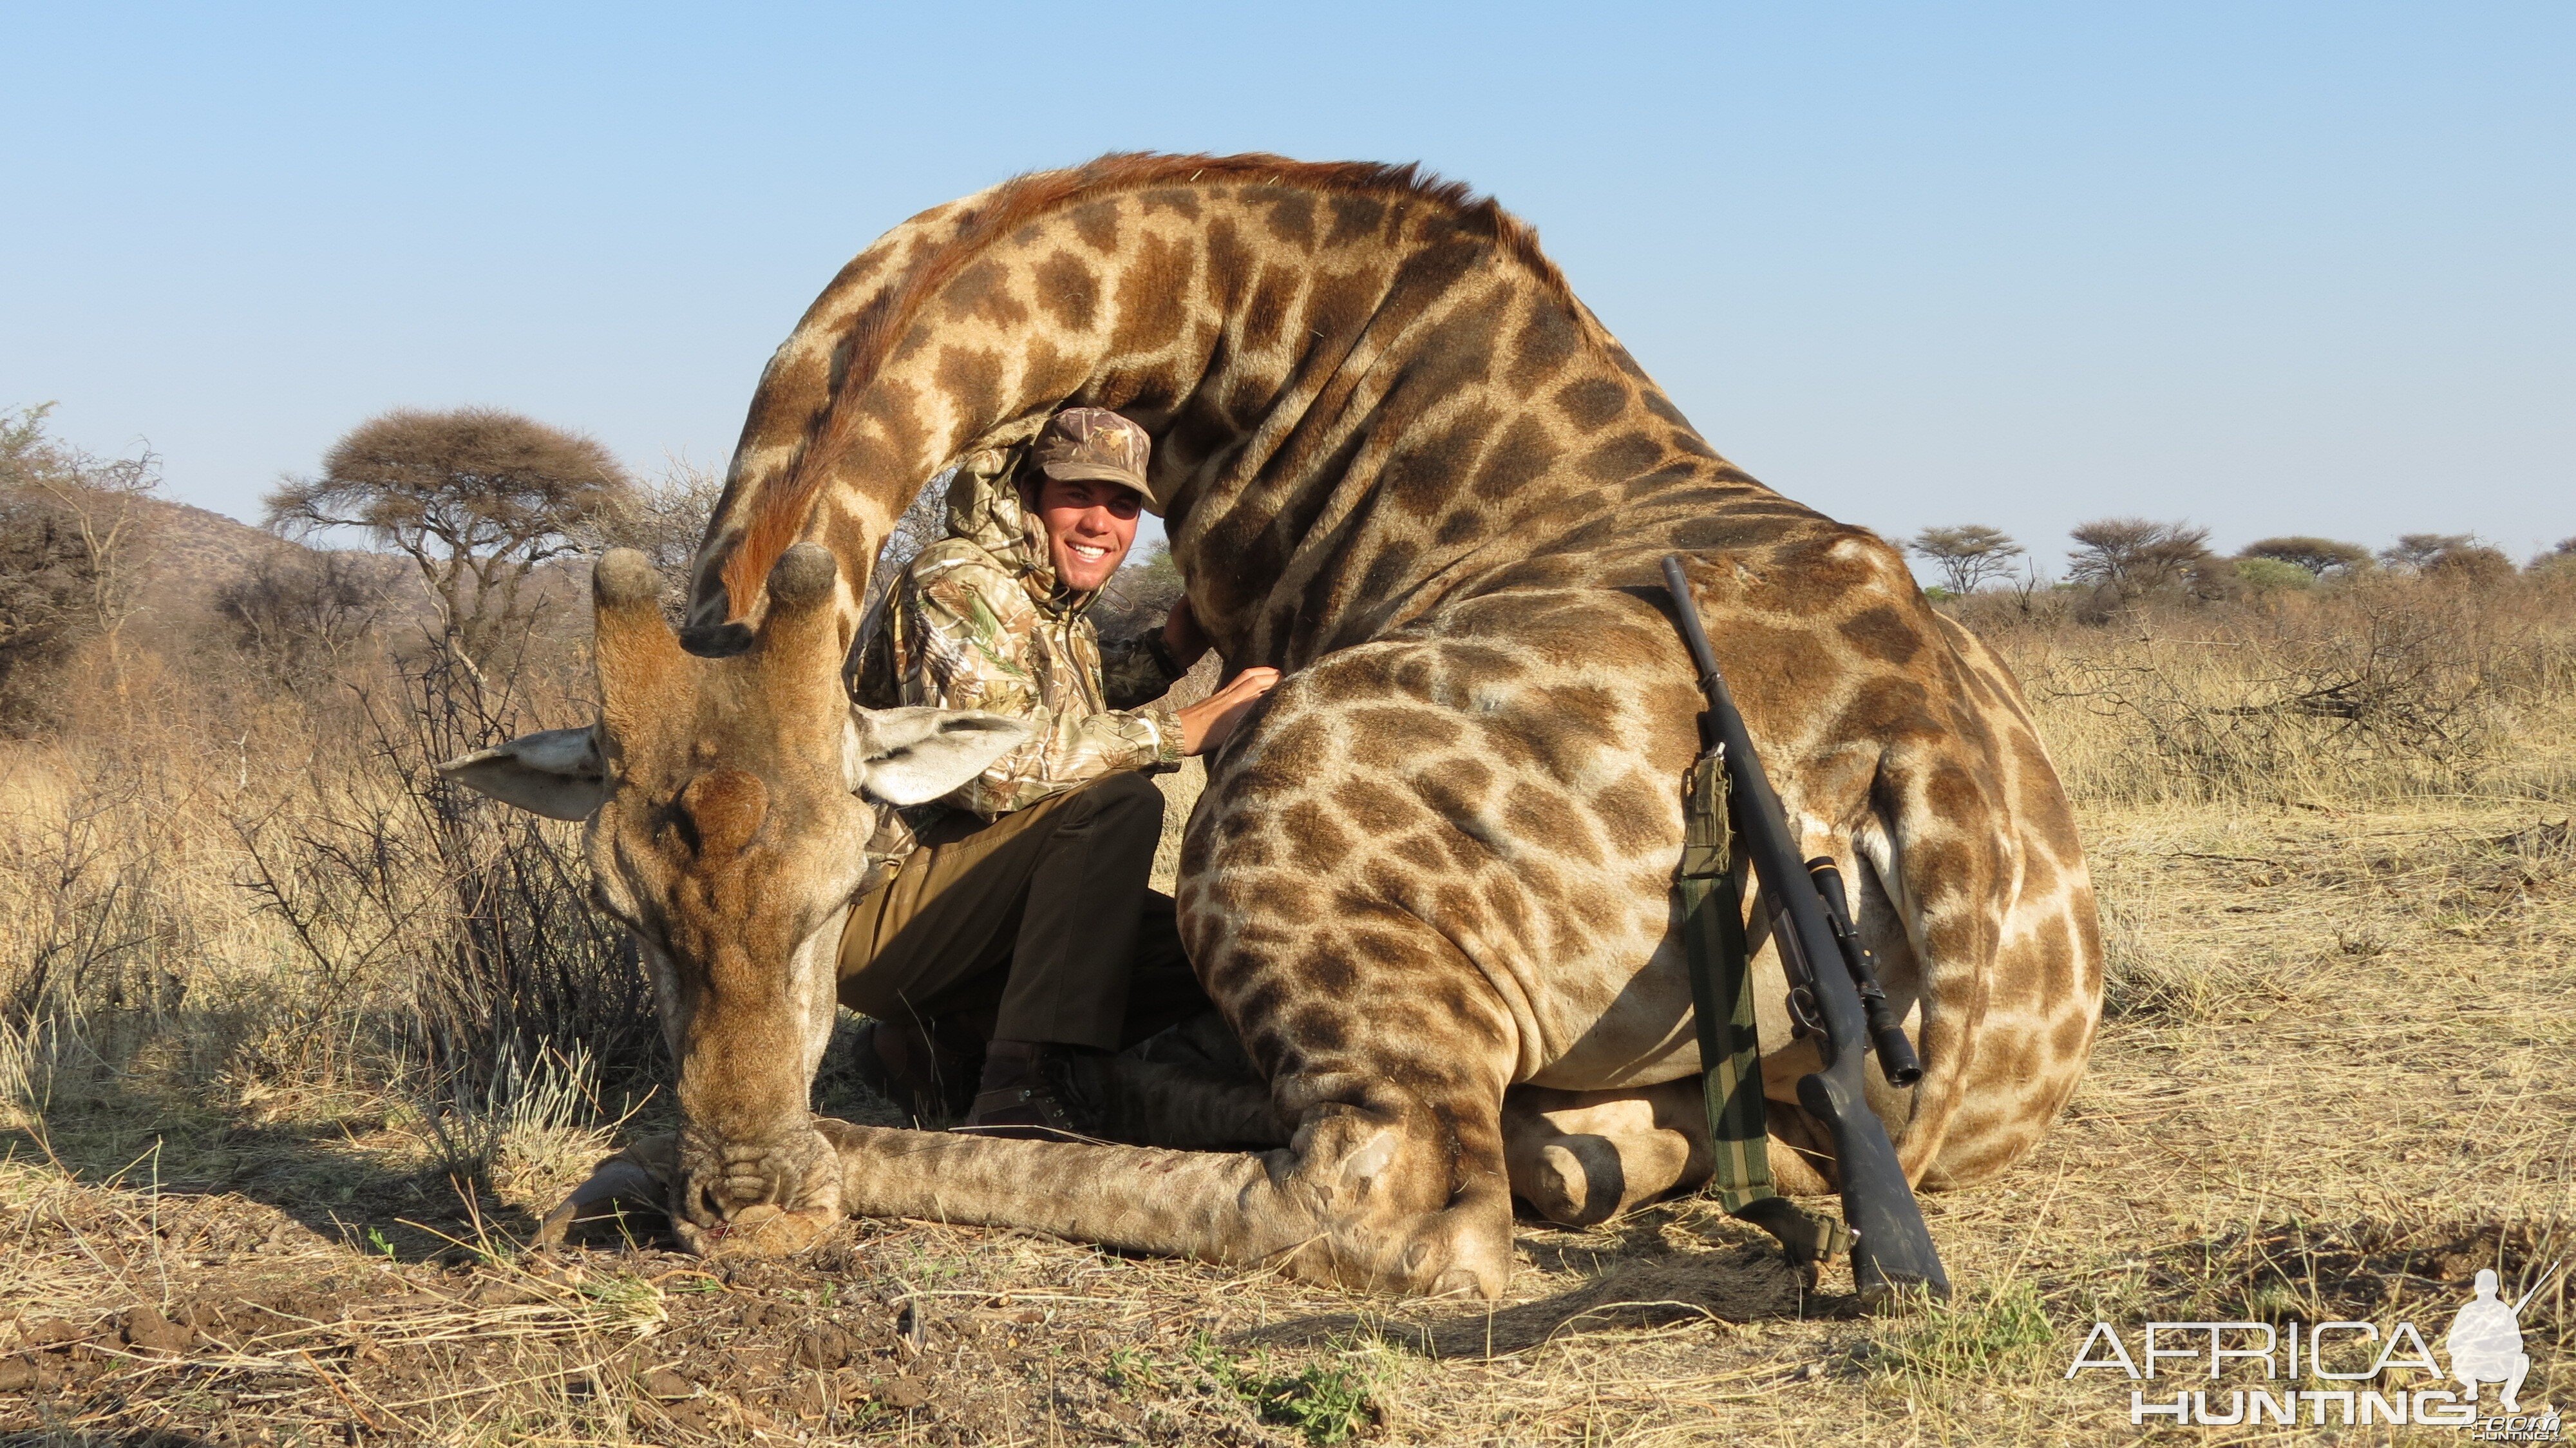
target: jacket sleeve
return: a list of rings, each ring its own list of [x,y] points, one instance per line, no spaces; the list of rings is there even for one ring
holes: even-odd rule
[[[1075,713],[1045,706],[1027,643],[1039,624],[1035,608],[1016,579],[995,568],[965,562],[913,580],[899,602],[903,635],[914,645],[902,684],[906,703],[953,709],[984,710],[1035,724],[1036,735],[945,798],[989,820],[1109,773],[1178,762],[1180,732],[1169,708]]]

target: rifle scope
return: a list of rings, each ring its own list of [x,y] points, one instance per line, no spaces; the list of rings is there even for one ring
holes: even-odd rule
[[[1806,868],[1823,901],[1843,959],[1861,1000],[1872,1044],[1883,1074],[1891,1086],[1902,1088],[1915,1085],[1923,1074],[1920,1062],[1877,976],[1875,956],[1860,938],[1840,871],[1830,856],[1816,856],[1806,861]]]

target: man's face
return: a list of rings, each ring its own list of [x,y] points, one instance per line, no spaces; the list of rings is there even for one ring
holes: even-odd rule
[[[1101,588],[1120,566],[1133,541],[1142,500],[1137,493],[1118,484],[1100,480],[1064,480],[1044,478],[1035,507],[1046,532],[1051,562],[1058,582],[1069,591],[1086,592]]]

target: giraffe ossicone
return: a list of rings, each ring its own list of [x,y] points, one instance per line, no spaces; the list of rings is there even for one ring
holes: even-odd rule
[[[603,898],[643,943],[676,1061],[684,1128],[615,1162],[572,1204],[657,1191],[686,1242],[706,1250],[792,1250],[847,1212],[994,1224],[1393,1291],[1497,1295],[1508,1280],[1514,1192],[1561,1221],[1596,1221],[1708,1172],[1673,882],[1700,701],[1657,572],[1667,551],[1684,555],[1709,633],[1807,854],[1833,857],[1926,1066],[1918,1086],[1872,1095],[1910,1177],[1932,1188],[1973,1183],[2027,1152],[2074,1089],[2099,1019],[2102,948],[2073,817],[2010,674],[1977,640],[1931,610],[1892,547],[1769,491],[1719,456],[1573,294],[1528,230],[1489,201],[1402,168],[1235,157],[1125,155],[1021,178],[911,218],[845,266],[767,365],[693,575],[690,628],[675,636],[604,563],[598,605],[601,708],[584,786],[597,792],[588,841]],[[852,712],[840,679],[879,542],[925,480],[979,450],[1014,445],[1063,405],[1114,407],[1155,436],[1151,475],[1194,610],[1230,663],[1278,665],[1287,678],[1217,760],[1187,832],[1177,896],[1190,955],[1258,1080],[1222,1080],[1186,1063],[1126,1062],[1104,1084],[1134,1145],[1040,1143],[872,1129],[813,1116],[808,1089],[832,1025],[832,947],[852,899],[874,880],[872,769],[925,788],[993,743],[992,719],[935,719],[905,759],[844,764],[849,740],[884,733]],[[1790,1090],[1815,1059],[1788,1031],[1777,954],[1756,936],[1774,1174],[1785,1190],[1831,1189],[1830,1144]],[[529,769],[579,751],[529,747]]]

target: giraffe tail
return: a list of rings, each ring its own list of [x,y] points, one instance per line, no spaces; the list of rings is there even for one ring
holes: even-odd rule
[[[1931,1190],[1953,1185],[1943,1160],[1957,1130],[1973,1116],[1992,981],[2002,941],[2003,913],[1992,885],[2003,871],[2000,844],[1961,827],[1961,816],[1934,807],[1931,784],[1896,759],[1883,766],[1879,788],[1882,807],[1852,839],[1860,896],[1854,916],[1860,932],[1884,961],[1893,1008],[1911,1023],[1922,1075],[1905,1091],[1872,1089],[1873,1106],[1888,1123],[1907,1180]]]

